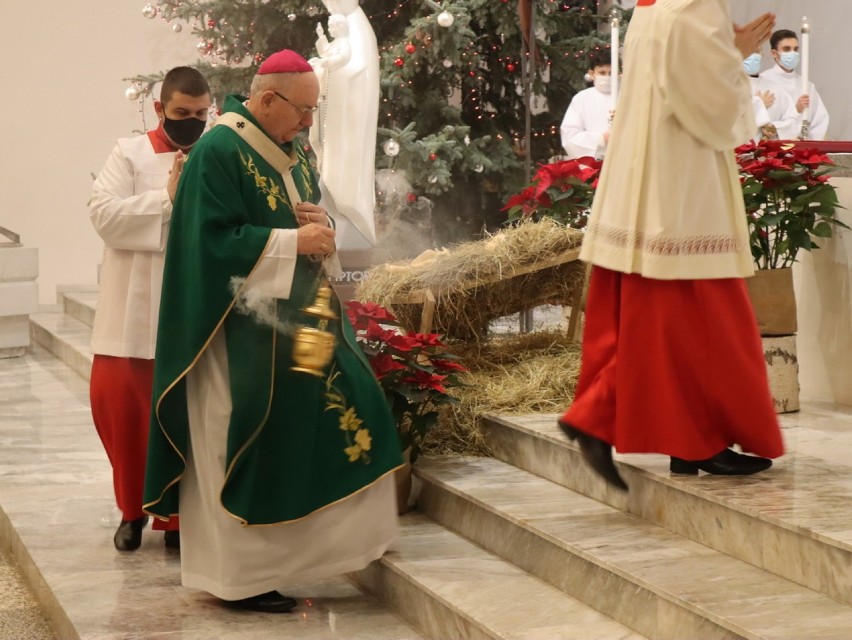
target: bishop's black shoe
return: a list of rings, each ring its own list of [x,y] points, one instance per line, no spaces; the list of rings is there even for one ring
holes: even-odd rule
[[[180,549],[180,530],[165,530],[164,533],[164,543],[166,548],[175,549]]]
[[[133,551],[139,548],[141,544],[142,532],[148,521],[148,516],[129,521],[122,520],[114,536],[114,544],[116,549],[123,551]]]
[[[612,457],[612,446],[604,441],[579,431],[571,425],[558,420],[558,425],[565,435],[572,441],[577,440],[584,458],[591,468],[609,484],[622,491],[628,491],[629,487],[619,474]]]
[[[699,470],[718,475],[751,475],[766,470],[772,466],[772,460],[765,458],[741,454],[727,448],[718,454],[706,460],[692,461],[671,457],[670,470],[673,473],[693,475],[697,475]]]
[[[266,613],[290,613],[297,604],[296,600],[291,597],[285,596],[276,591],[271,591],[266,593],[239,600],[231,601],[226,601],[226,604],[231,607]]]

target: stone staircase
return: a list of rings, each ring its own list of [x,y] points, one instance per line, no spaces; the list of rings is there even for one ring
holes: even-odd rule
[[[852,410],[805,404],[802,413],[782,416],[789,453],[771,471],[753,477],[737,478],[670,476],[663,456],[617,456],[619,469],[632,489],[628,494],[612,491],[586,469],[575,446],[559,436],[553,415],[485,418],[484,429],[495,458],[420,458],[414,471],[421,483],[416,512],[402,517],[402,536],[384,559],[349,577],[428,638],[563,639],[578,638],[852,638],[852,465]],[[63,294],[61,312],[31,316],[32,337],[85,378],[92,363],[88,343],[96,297],[92,291]]]

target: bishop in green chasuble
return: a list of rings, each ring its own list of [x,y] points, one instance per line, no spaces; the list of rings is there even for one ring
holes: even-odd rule
[[[217,125],[199,141],[183,170],[175,203],[166,257],[157,348],[145,496],[145,511],[160,518],[181,514],[183,583],[226,599],[244,598],[300,580],[356,570],[382,554],[397,532],[393,471],[402,461],[391,412],[336,298],[332,302],[338,318],[328,325],[336,338],[333,359],[320,377],[292,371],[293,327],[311,321],[301,310],[312,303],[323,277],[321,263],[296,253],[297,220],[282,173],[268,161],[270,140],[282,158],[294,165],[291,174],[301,200],[318,203],[320,190],[302,148],[269,135],[243,100],[229,95],[224,106],[230,125]],[[241,128],[255,128],[266,140],[263,154],[243,138]],[[279,290],[277,298],[264,293]]]

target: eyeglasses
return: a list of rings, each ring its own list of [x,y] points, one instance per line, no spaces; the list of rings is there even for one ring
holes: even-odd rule
[[[310,107],[300,107],[278,92],[273,90],[273,93],[280,98],[296,109],[300,116],[300,119],[305,117],[307,115],[316,113],[318,109],[318,106]]]

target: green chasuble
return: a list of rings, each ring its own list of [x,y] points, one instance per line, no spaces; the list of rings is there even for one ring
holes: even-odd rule
[[[273,228],[298,228],[281,175],[229,126],[217,126],[200,138],[185,164],[174,205],[167,246],[155,364],[154,386],[144,502],[146,511],[164,519],[179,512],[179,489],[189,445],[186,377],[218,331],[225,331],[233,408],[228,430],[226,473],[220,496],[224,510],[249,526],[296,520],[362,490],[401,464],[398,438],[389,408],[336,298],[332,301],[339,318],[327,327],[337,338],[334,355],[322,378],[291,371],[293,343],[290,331],[295,324],[312,324],[301,310],[312,303],[321,280],[318,264],[298,255],[290,298],[267,301],[275,321],[263,324],[239,309],[242,283],[262,259]],[[304,201],[318,202],[319,189],[306,157],[296,143],[280,147],[299,159],[291,174]],[[237,96],[229,96],[224,108],[258,125]]]

